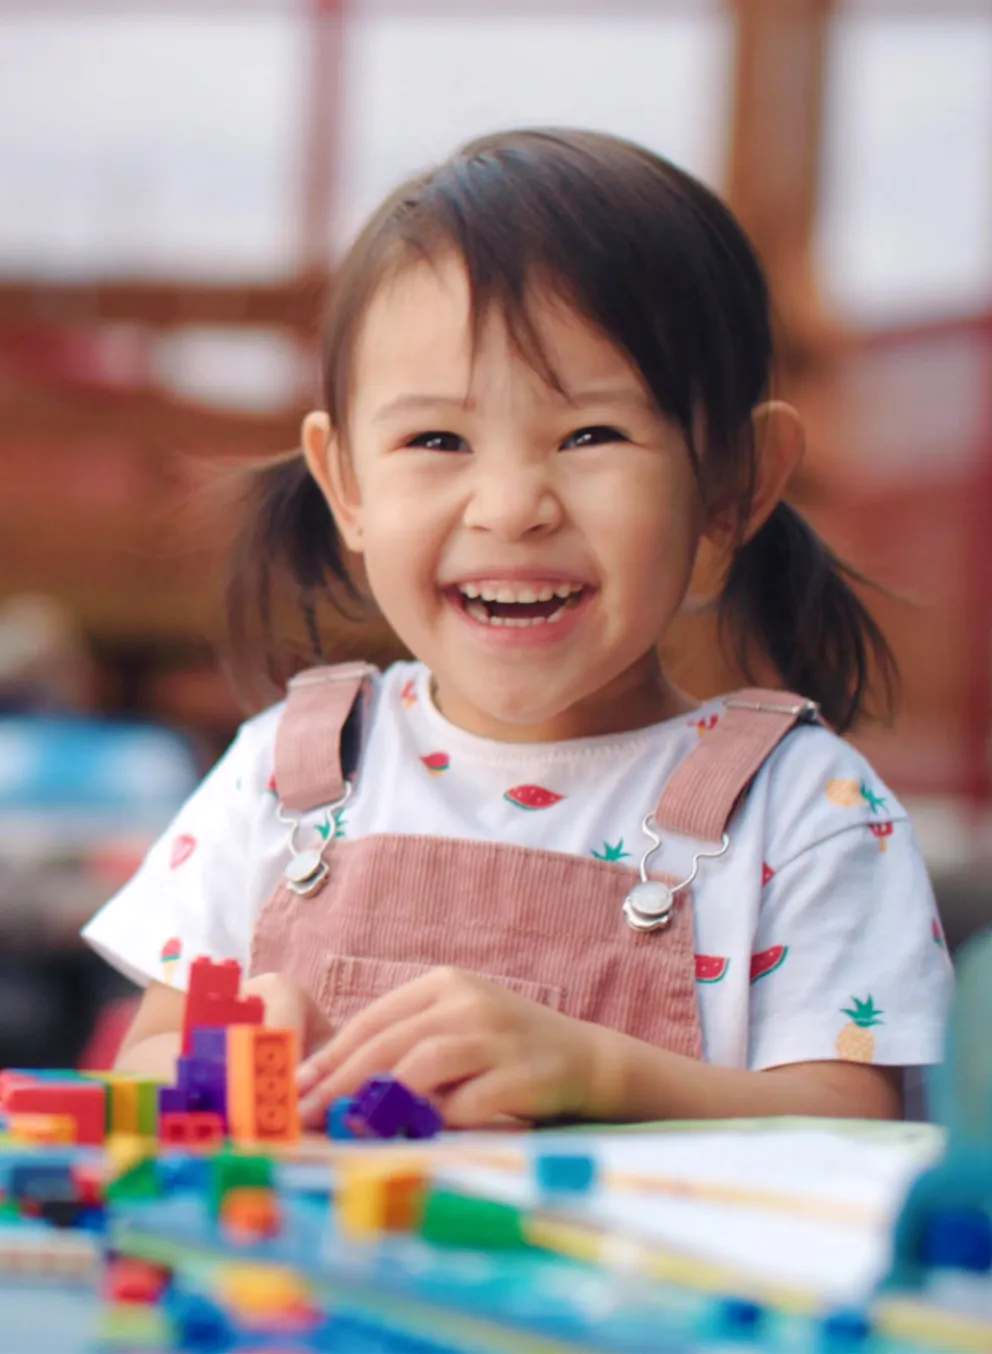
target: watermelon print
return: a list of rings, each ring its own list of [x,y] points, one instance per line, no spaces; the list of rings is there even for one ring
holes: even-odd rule
[[[625,849],[624,838],[614,845],[604,842],[602,851],[593,850],[591,853],[594,858],[606,862],[618,862],[629,857],[631,853]]]
[[[405,709],[409,710],[416,704],[417,698],[415,681],[411,679],[406,681],[401,689],[400,695],[401,701]]]
[[[730,962],[728,958],[696,954],[695,959],[695,974],[697,982],[709,984],[720,982],[725,976],[728,970]]]
[[[933,918],[931,925],[931,931],[934,942],[940,949],[946,949],[946,942],[940,922],[937,918]]]
[[[752,955],[750,965],[750,980],[752,984],[774,972],[783,964],[788,954],[788,947],[779,945]]]
[[[530,811],[542,810],[555,806],[566,797],[540,786],[525,784],[507,790],[504,794],[504,799],[519,808]]]
[[[191,856],[196,848],[197,843],[195,838],[185,833],[176,837],[172,842],[169,865],[171,869],[176,870]]]
[[[767,863],[763,863],[762,868],[762,887],[766,886],[771,880],[775,876],[775,872]]]
[[[715,713],[694,721],[689,721],[689,727],[695,728],[699,737],[703,737],[707,733],[716,727],[719,722],[719,715]]]
[[[278,791],[274,772],[269,778],[266,785],[266,791],[278,799]]]
[[[431,776],[438,777],[450,768],[450,756],[444,752],[435,752],[419,758],[421,762]]]
[[[883,854],[887,849],[887,838],[893,834],[894,827],[892,822],[882,822],[880,823],[869,823],[868,827],[878,841],[880,850]]]

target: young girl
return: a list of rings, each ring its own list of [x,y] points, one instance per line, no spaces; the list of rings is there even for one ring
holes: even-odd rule
[[[856,718],[884,643],[824,548],[782,497],[803,441],[796,413],[766,399],[770,364],[768,299],[761,269],[741,229],[714,195],[658,156],[598,133],[529,131],[485,137],[393,194],[371,221],[336,275],[327,338],[326,407],[303,422],[303,454],[270,467],[237,588],[266,608],[269,572],[288,562],[312,618],[315,594],[348,592],[360,560],[368,593],[416,659],[378,674],[359,665],[315,668],[294,678],[287,701],[249,721],[130,883],[85,929],[90,944],[147,988],[119,1066],[153,1073],[173,1066],[188,963],[199,954],[241,960],[273,1023],[296,1026],[306,1047],[300,1078],[304,1122],[317,1126],[329,1101],[385,1070],[435,1099],[452,1127],[569,1118],[620,1120],[775,1114],[891,1116],[901,1111],[900,1070],[937,1060],[951,976],[930,887],[905,811],[859,755],[836,735]],[[744,654],[775,668],[786,691],[748,691],[699,705],[672,684],[656,656],[670,626],[704,578],[720,579],[720,614]]]

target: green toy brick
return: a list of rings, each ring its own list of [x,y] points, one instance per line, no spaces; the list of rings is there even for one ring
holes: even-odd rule
[[[423,1239],[431,1244],[470,1249],[503,1250],[527,1248],[528,1244],[524,1229],[524,1216],[518,1208],[505,1203],[441,1189],[428,1193],[419,1230]]]
[[[106,1187],[106,1197],[108,1201],[157,1199],[163,1196],[163,1189],[157,1173],[156,1162],[152,1159],[146,1159],[139,1162],[116,1179],[109,1182]]]
[[[158,1127],[158,1090],[161,1083],[154,1081],[141,1081],[138,1086],[138,1132],[141,1137],[157,1137]]]
[[[209,1192],[210,1216],[219,1217],[223,1197],[231,1190],[237,1188],[272,1189],[274,1182],[274,1166],[271,1158],[258,1155],[244,1155],[228,1152],[217,1154],[212,1162]]]

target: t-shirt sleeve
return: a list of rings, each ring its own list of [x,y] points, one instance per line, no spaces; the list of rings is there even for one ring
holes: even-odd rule
[[[863,762],[853,776],[822,776],[818,802],[804,818],[818,833],[779,863],[769,859],[751,962],[749,1025],[749,1066],[755,1070],[799,1062],[842,1059],[906,1068],[933,1064],[942,1058],[944,1024],[953,989],[953,973],[924,861],[909,819]]]
[[[252,921],[248,899],[250,820],[248,785],[250,773],[250,739],[243,728],[229,749],[180,810],[171,825],[153,845],[135,875],[85,926],[82,937],[107,961],[141,986],[153,979],[185,989],[191,961],[201,954],[215,959],[234,958],[245,965],[249,957]]]

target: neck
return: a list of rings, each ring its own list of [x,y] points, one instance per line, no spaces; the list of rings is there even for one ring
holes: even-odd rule
[[[521,724],[502,721],[473,706],[432,677],[431,692],[436,707],[451,723],[477,736],[505,743],[548,743],[628,732],[670,719],[696,709],[696,702],[672,684],[662,670],[656,653],[652,650],[630,668],[602,688],[552,717],[535,724]]]

